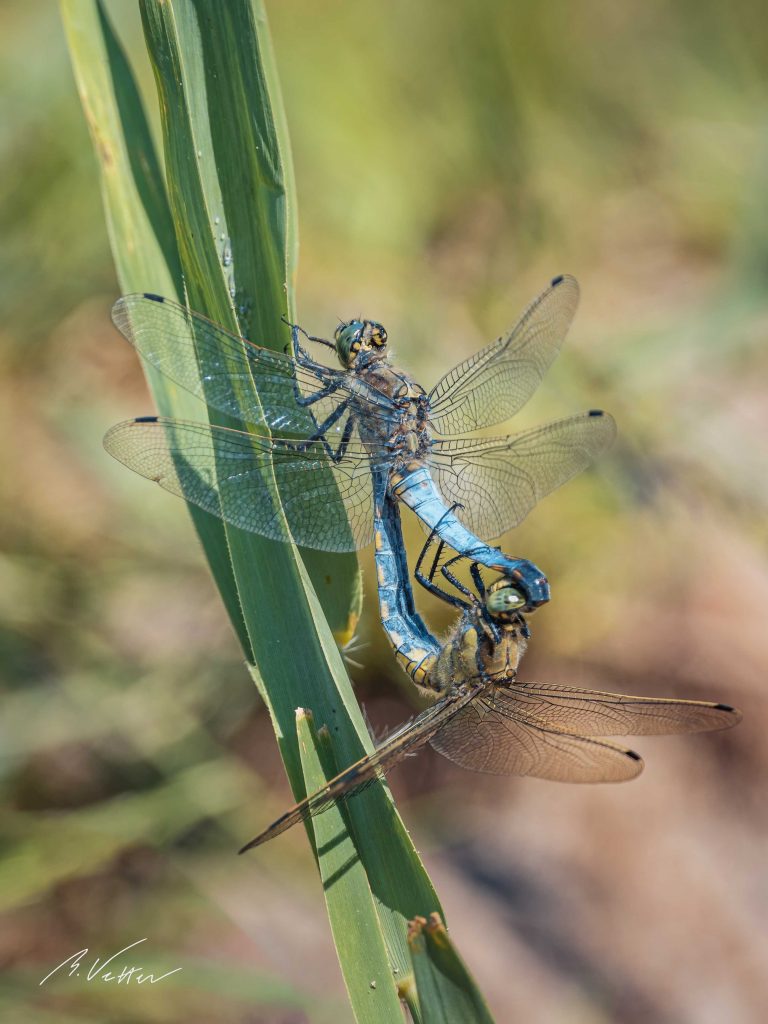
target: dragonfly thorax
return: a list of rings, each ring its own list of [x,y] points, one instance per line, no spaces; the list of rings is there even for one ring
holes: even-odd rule
[[[359,369],[367,365],[372,361],[386,358],[387,333],[384,327],[378,322],[366,320],[354,320],[339,325],[335,332],[334,337],[337,355],[342,365],[348,369]]]

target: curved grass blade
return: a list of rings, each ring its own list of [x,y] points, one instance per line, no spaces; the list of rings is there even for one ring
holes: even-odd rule
[[[170,196],[185,279],[188,304],[228,330],[281,352],[290,337],[282,316],[294,319],[293,297],[296,251],[295,207],[290,149],[281,114],[272,113],[276,103],[280,112],[279,89],[268,81],[261,55],[270,47],[263,5],[240,0],[224,5],[207,0],[173,4],[144,0],[140,6],[161,100]],[[359,617],[362,593],[356,557],[303,550],[301,556],[339,643],[349,642]],[[242,357],[226,359],[237,376],[251,384],[241,386],[242,408],[249,408],[254,381]],[[212,414],[211,421],[223,426],[239,426],[238,422]]]
[[[290,205],[285,179],[279,184],[280,159],[286,148],[277,141],[279,121],[270,115],[275,86],[265,70],[271,61],[265,17],[261,4],[232,0],[225,5],[208,0],[179,3],[142,0],[141,9],[162,111],[169,193],[189,305],[233,332],[246,333],[255,324],[271,339],[284,339],[281,315],[290,301],[290,274],[285,273],[291,231],[284,226]],[[316,594],[296,549],[226,526],[226,534],[254,659],[252,672],[270,711],[288,776],[297,798],[304,796],[304,780],[295,729],[294,708],[312,706],[317,721],[332,725],[339,761],[347,764],[372,749],[368,733]],[[386,790],[378,784],[360,798],[350,816],[357,850],[368,877],[391,965],[403,970],[408,963],[405,922],[436,905],[437,898]],[[220,170],[232,156],[232,139],[237,139],[237,175],[231,179]],[[228,124],[234,133],[224,140],[211,125]]]
[[[351,1004],[358,1021],[380,1022],[384,1024],[401,1019],[401,1011],[371,890],[350,829],[341,807],[334,805],[307,826],[314,846],[329,918]],[[325,727],[315,733],[311,713],[298,708],[296,715],[296,727],[304,779],[307,790],[312,792],[336,773],[329,733]],[[344,885],[337,884],[343,877]]]

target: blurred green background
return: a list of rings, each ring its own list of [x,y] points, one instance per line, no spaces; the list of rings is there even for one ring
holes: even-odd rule
[[[642,740],[646,773],[629,786],[584,788],[467,775],[427,751],[393,778],[393,789],[443,900],[452,933],[501,1022],[540,1024],[738,1024],[762,1019],[768,1000],[766,841],[766,600],[768,241],[768,92],[763,4],[505,2],[498,0],[378,4],[284,0],[269,7],[297,167],[301,249],[298,291],[301,323],[326,334],[337,318],[363,313],[386,323],[396,356],[425,385],[499,333],[556,272],[572,272],[582,283],[583,301],[564,353],[519,424],[603,405],[619,420],[620,442],[599,467],[545,501],[503,545],[545,567],[553,585],[553,603],[537,614],[522,677],[626,691],[728,701],[743,707],[745,723],[726,735]],[[234,850],[284,808],[289,794],[271,734],[181,504],[123,470],[101,451],[101,435],[118,418],[152,411],[135,355],[110,326],[108,310],[117,293],[91,151],[55,7],[7,0],[0,14],[0,426],[0,653],[4,681],[0,1011],[7,1020],[322,1023],[349,1020],[314,866],[300,828],[241,861]],[[353,677],[376,729],[405,719],[414,705],[377,626],[371,552],[362,553],[367,597]],[[125,988],[43,975],[80,948],[104,957],[146,936],[139,961],[152,970],[185,969],[155,987]],[[132,54],[144,47],[133,4],[110,5]],[[442,606],[420,602],[436,628],[449,624]],[[138,64],[147,97],[154,91],[144,56]],[[423,536],[408,523],[412,555]]]

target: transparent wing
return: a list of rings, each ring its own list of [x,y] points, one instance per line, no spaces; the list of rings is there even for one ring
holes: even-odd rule
[[[578,284],[572,276],[561,276],[553,280],[551,284],[528,308],[512,330],[450,371],[438,382],[429,395],[432,427],[437,433],[450,436],[487,427],[507,420],[523,407],[536,389],[558,352],[577,308],[579,296]]]
[[[499,700],[500,688],[490,695],[483,695],[453,717],[430,742],[437,751],[464,768],[492,774],[530,776],[556,781],[589,783],[626,781],[639,774],[643,767],[642,759],[634,752],[608,742],[574,734],[551,727],[522,713],[514,703]]]
[[[371,754],[363,758],[342,772],[324,786],[294,806],[238,852],[242,853],[271,839],[296,824],[320,813],[339,800],[345,800],[359,793],[374,781],[383,777],[406,757],[428,742],[430,737],[472,700],[485,687],[479,686],[461,695],[453,694],[433,705],[391,736]]]
[[[518,709],[526,716],[549,726],[587,736],[627,736],[686,733],[720,730],[734,726],[741,720],[741,713],[729,705],[708,702],[667,698],[647,698],[565,686],[532,682],[516,682],[507,689],[498,688],[495,698],[500,708]]]
[[[352,397],[340,371],[324,367],[322,377],[297,364],[287,355],[254,345],[202,316],[170,300],[148,294],[122,296],[113,306],[112,317],[114,324],[147,362],[189,392],[219,411],[254,424],[265,423],[272,431],[306,437],[345,399]],[[296,401],[297,388],[302,397],[317,396],[331,381],[335,386],[334,393],[308,406],[303,406]],[[340,429],[338,422],[331,430],[337,433]]]
[[[608,449],[615,437],[616,427],[613,418],[604,412],[594,410],[505,437],[433,441],[431,466],[437,486],[448,503],[457,502],[465,507],[460,516],[467,526],[481,538],[495,538],[520,523],[539,500],[578,474]]]
[[[238,527],[279,541],[294,540],[298,544],[326,551],[350,551],[370,543],[373,517],[370,454],[360,441],[350,441],[346,454],[337,465],[329,460],[320,441],[307,444],[298,450],[286,439],[269,438],[207,424],[159,418],[123,422],[110,429],[103,440],[106,450],[124,465],[175,494]],[[275,500],[270,474],[278,485],[281,502]]]

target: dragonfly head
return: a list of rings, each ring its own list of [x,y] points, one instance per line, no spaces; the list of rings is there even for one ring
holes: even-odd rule
[[[337,354],[342,366],[348,369],[363,367],[372,361],[386,357],[387,333],[384,327],[378,322],[367,320],[353,320],[349,322],[340,324],[334,335]]]

